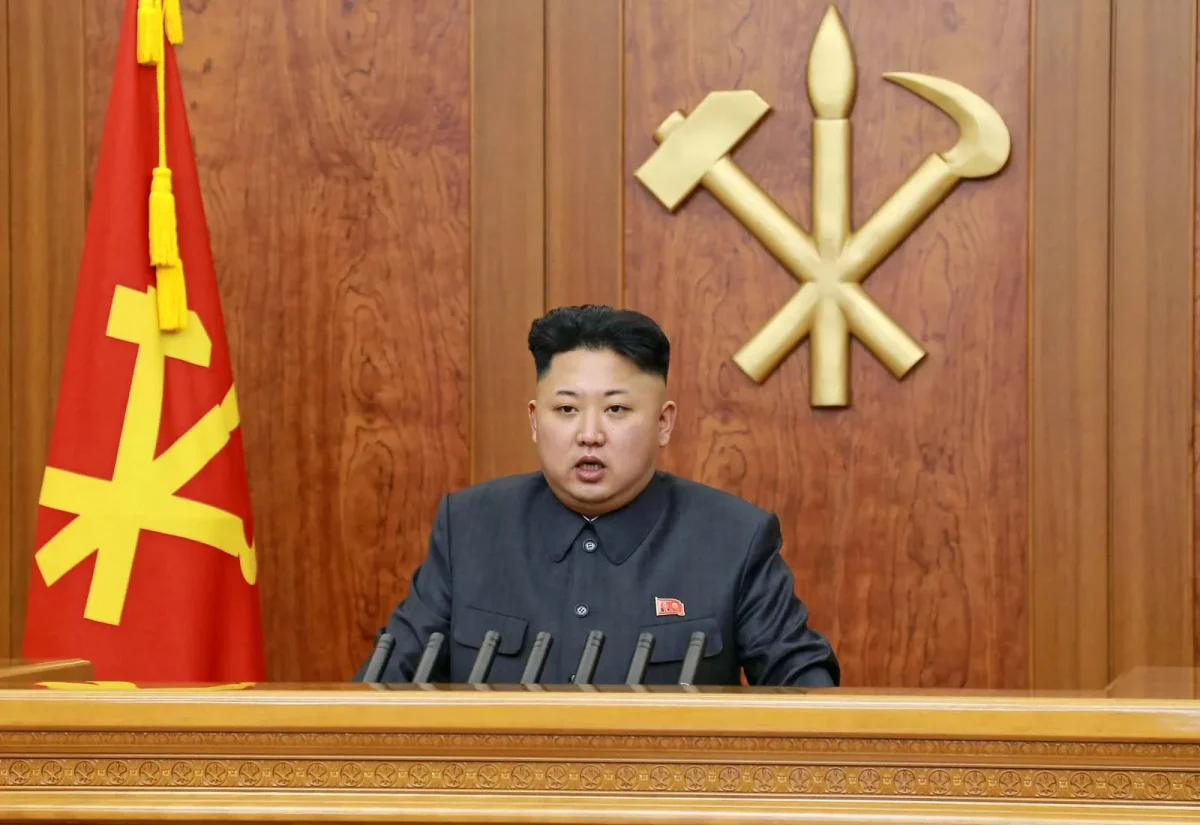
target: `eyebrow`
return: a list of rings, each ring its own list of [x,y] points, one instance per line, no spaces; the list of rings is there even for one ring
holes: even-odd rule
[[[630,394],[630,390],[618,388],[619,389],[609,389],[604,392],[604,396],[607,397],[624,394],[626,395]],[[555,392],[555,396],[560,396],[577,397],[581,394],[573,390],[561,389]]]

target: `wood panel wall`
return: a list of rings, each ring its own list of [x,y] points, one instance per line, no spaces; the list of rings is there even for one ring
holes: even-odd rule
[[[825,0],[700,3],[671,0],[410,0],[299,4],[185,3],[186,42],[179,52],[242,406],[261,567],[270,679],[336,682],[354,669],[421,556],[438,496],[468,482],[535,466],[522,410],[533,384],[524,339],[529,320],[548,307],[589,301],[629,305],[657,316],[673,339],[672,389],[683,410],[666,466],[779,511],[798,590],[839,649],[849,685],[1093,688],[1140,664],[1192,664],[1200,648],[1193,437],[1200,433],[1195,313],[1196,0],[896,0],[885,14],[870,0],[840,0],[859,63],[854,128],[854,224],[860,223],[926,155],[954,142],[954,126],[929,105],[879,78],[884,70],[922,71],[962,82],[997,106],[1014,134],[1011,163],[996,179],[962,184],[864,284],[868,291],[930,354],[899,383],[855,343],[849,410],[810,409],[806,343],[760,387],[742,376],[730,356],[794,290],[794,281],[725,210],[701,192],[672,217],[631,176],[654,147],[649,134],[671,109],[689,110],[714,88],[754,88],[774,109],[734,156],[803,225],[809,224],[811,164],[805,61]],[[19,650],[34,512],[123,0],[5,1],[0,17],[0,223],[0,475],[0,656]]]
[[[1109,682],[1109,314],[1111,10],[1107,4],[1084,0],[1038,0],[1032,6],[1030,156],[1029,360],[1030,642],[1032,685],[1044,688],[1101,687]]]
[[[592,303],[620,305],[624,299],[623,210],[624,170],[623,158],[624,90],[624,3],[589,0],[552,0],[546,3],[546,115],[546,307]]]
[[[471,214],[473,346],[471,381],[472,481],[530,469],[537,467],[525,407],[535,384],[525,345],[530,322],[542,313],[545,299],[545,63],[543,47],[545,28],[543,0],[477,0],[472,4],[471,151],[472,210]]]
[[[412,0],[382,4],[252,3],[185,5],[185,44],[178,50],[240,399],[258,547],[270,679],[288,681],[343,681],[369,651],[374,630],[400,595],[422,553],[439,495],[469,480],[471,327],[470,280],[470,7],[467,0]],[[9,37],[12,101],[14,179],[13,277],[13,358],[14,442],[11,551],[12,584],[6,650],[19,652],[34,510],[83,229],[85,182],[95,167],[124,0],[46,4],[9,0]]]
[[[730,357],[797,289],[796,281],[711,197],[700,194],[671,216],[633,180],[626,190],[627,223],[640,229],[627,239],[626,301],[659,319],[678,345],[675,392],[682,408],[669,468],[738,493],[782,515],[786,557],[817,627],[830,633],[850,684],[1021,688],[1027,683],[1026,294],[1027,143],[1029,3],[961,0],[936,11],[924,0],[898,0],[885,16],[870,2],[839,3],[855,49],[859,88],[853,112],[853,222],[858,227],[932,151],[949,149],[957,138],[952,122],[930,105],[879,78],[891,69],[950,77],[988,99],[1012,127],[1014,148],[1005,174],[985,183],[961,185],[863,284],[881,307],[926,348],[928,355],[907,380],[898,383],[863,347],[853,346],[850,407],[841,411],[810,408],[808,344],[795,351],[760,387],[740,372]],[[637,167],[654,148],[649,135],[672,109],[692,109],[711,89],[753,88],[774,108],[766,121],[734,153],[737,163],[804,226],[811,226],[811,119],[805,79],[808,53],[825,4],[766,0],[749,16],[732,5],[712,7],[670,1],[627,6],[626,129],[627,170]]]
[[[1196,0],[1116,0],[1113,6],[1111,348],[1111,509],[1112,610],[1111,667],[1117,673],[1139,666],[1193,664],[1196,639],[1193,626],[1195,567],[1193,548],[1196,506],[1192,441],[1196,398],[1194,385],[1194,261],[1196,125]]]

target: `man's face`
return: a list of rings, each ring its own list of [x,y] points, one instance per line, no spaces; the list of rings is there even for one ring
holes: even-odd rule
[[[586,516],[596,516],[619,508],[637,496],[654,474],[658,450],[668,444],[675,419],[675,402],[665,401],[666,386],[661,378],[641,371],[630,361],[610,351],[575,350],[554,356],[546,373],[538,382],[536,398],[528,403],[532,434],[545,477],[558,498],[568,507]]]

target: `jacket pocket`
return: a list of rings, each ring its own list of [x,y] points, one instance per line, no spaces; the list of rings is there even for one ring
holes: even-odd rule
[[[654,635],[655,642],[648,662],[652,664],[680,661],[684,659],[692,634],[698,630],[706,634],[703,657],[707,658],[719,654],[723,648],[723,640],[719,625],[713,616],[688,620],[666,621],[640,627],[638,633],[649,632]]]
[[[480,648],[487,631],[496,630],[501,636],[496,650],[499,655],[514,655],[522,649],[528,624],[527,620],[467,606],[454,619],[452,629],[453,638],[457,643],[470,648]]]

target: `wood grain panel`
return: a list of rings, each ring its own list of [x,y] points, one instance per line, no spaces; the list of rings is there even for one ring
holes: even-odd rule
[[[1032,685],[1038,689],[1103,688],[1108,682],[1108,305],[1110,6],[1090,0],[1035,0],[1033,6],[1031,154],[1030,356],[1031,466],[1030,508],[1031,646]]]
[[[850,685],[1019,688],[1028,682],[1026,407],[1026,322],[1027,124],[1029,4],[1026,0],[897,0],[884,13],[877,2],[839,2],[856,50],[859,83],[853,125],[853,225],[858,226],[931,152],[946,150],[957,140],[953,124],[935,108],[879,78],[885,70],[925,72],[960,82],[994,104],[1013,131],[1013,157],[999,178],[965,184],[952,194],[864,284],[877,303],[926,348],[929,356],[901,383],[859,346],[853,348],[851,408],[815,411],[809,407],[807,343],[760,387],[735,367],[730,357],[797,288],[794,279],[708,194],[697,194],[672,217],[626,174],[626,300],[662,321],[674,344],[673,391],[681,406],[679,428],[665,464],[671,469],[742,495],[781,514],[788,560],[815,627],[831,635]],[[774,107],[770,116],[735,152],[735,160],[805,227],[809,225],[811,111],[804,82],[809,45],[827,4],[786,0],[733,3],[629,0],[626,4],[626,172],[631,173],[655,148],[650,133],[672,109],[691,110],[709,90],[754,88]]]
[[[1113,202],[1111,436],[1112,669],[1114,677],[1140,665],[1192,665],[1194,654],[1194,507],[1192,449],[1193,404],[1194,192],[1196,37],[1195,0],[1115,0],[1113,23]]]
[[[590,0],[555,0],[546,5],[546,308],[589,303],[620,305],[622,298],[622,86],[623,24],[621,3]]]
[[[185,43],[178,51],[239,394],[258,544],[269,680],[343,681],[370,651],[372,635],[407,588],[408,575],[421,559],[439,496],[468,478],[469,272],[468,0],[409,0],[392,3],[284,4],[255,0],[236,4],[192,4],[185,6]],[[112,25],[122,0],[105,0],[89,9],[88,147],[93,168],[116,32]]]
[[[545,223],[544,52],[545,20],[543,0],[474,0],[471,9],[471,107],[472,409],[471,469],[474,482],[538,467],[525,410],[534,388],[533,366],[526,344],[530,322],[543,313],[545,298]]]
[[[11,427],[15,437],[12,444],[11,604],[10,647],[20,650],[38,500],[85,229],[84,94],[84,3],[8,3],[9,144],[10,148],[11,304],[13,316],[21,321],[12,325],[11,380],[12,384]]]
[[[11,459],[12,437],[11,407],[12,399],[11,370],[11,351],[13,320],[11,304],[11,277],[10,260],[11,248],[10,221],[8,61],[8,15],[6,2],[0,2],[0,323],[3,327],[0,331],[0,658],[14,656],[11,646],[12,632],[13,549],[12,538],[12,466]]]

